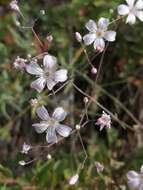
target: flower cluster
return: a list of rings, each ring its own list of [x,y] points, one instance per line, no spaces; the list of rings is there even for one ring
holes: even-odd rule
[[[107,114],[103,111],[101,117],[99,118],[98,119],[96,123],[95,124],[100,126],[100,131],[103,130],[104,127],[109,128],[111,128],[111,116]]]
[[[58,69],[57,58],[49,54],[45,54],[42,65],[38,65],[37,59],[29,58],[30,62],[31,63],[27,64],[28,60],[18,57],[16,59],[13,64],[14,68],[20,70],[26,70],[27,73],[35,76],[37,78],[31,84],[31,88],[36,90],[39,94],[43,91],[46,86],[50,91],[59,83],[65,82],[68,78],[68,71],[65,69]],[[46,108],[43,106],[38,107],[40,102],[35,98],[30,101],[30,102],[37,114],[41,121],[37,123],[32,124],[36,132],[40,134],[46,132],[46,139],[47,143],[58,143],[58,136],[64,137],[68,137],[72,132],[72,128],[64,124],[60,123],[66,119],[67,113],[62,107],[58,107],[54,109],[53,114],[50,116]],[[84,43],[87,46],[93,44],[94,49],[100,52],[104,51],[106,46],[106,42],[115,42],[117,33],[109,28],[112,22],[107,18],[102,17],[96,22],[91,19],[85,24],[85,26],[89,33],[82,37],[80,33],[76,31],[75,36],[76,40],[84,47]],[[126,0],[126,4],[122,4],[118,6],[117,10],[120,17],[119,19],[123,18],[123,16],[127,16],[126,23],[133,24],[136,22],[136,18],[143,22],[143,0]],[[134,188],[139,190],[143,190],[143,165],[140,172],[138,173],[134,171],[129,171],[127,175],[128,180],[128,184],[130,188]],[[111,128],[111,116],[103,111],[101,117],[100,116],[95,124],[100,126],[100,132],[104,128]],[[15,11],[20,11],[17,0],[12,0],[10,4],[11,9]],[[73,185],[77,183],[79,178],[79,174],[76,174],[69,179],[69,185]],[[24,142],[21,153],[27,154],[32,147]],[[98,173],[104,171],[104,166],[100,162],[96,162],[95,166]],[[91,73],[95,75],[99,71],[90,63],[91,67],[92,65]],[[75,131],[78,131],[83,127],[82,124],[77,124],[75,127]],[[90,105],[90,101],[85,96],[84,101],[86,109],[87,109],[86,105]],[[47,42],[51,43],[53,39],[52,35],[47,37]],[[25,161],[22,160],[18,163],[22,166],[26,165]],[[52,157],[49,153],[46,158],[51,159]],[[46,11],[42,10],[40,12],[44,15]]]

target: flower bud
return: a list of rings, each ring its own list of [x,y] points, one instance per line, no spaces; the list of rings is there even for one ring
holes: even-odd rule
[[[97,69],[94,67],[92,67],[91,72],[91,73],[95,75],[97,73]]]
[[[75,126],[76,130],[80,130],[81,126],[78,124]]]
[[[26,165],[26,162],[24,160],[20,160],[22,161],[19,161],[19,165],[24,166]]]
[[[69,181],[69,185],[75,185],[77,182],[79,178],[79,175],[77,174],[73,176],[72,176]]]
[[[75,37],[78,42],[82,42],[82,37],[80,33],[79,32],[75,32]]]
[[[85,104],[87,104],[89,100],[87,97],[86,98],[85,96],[83,100]]]

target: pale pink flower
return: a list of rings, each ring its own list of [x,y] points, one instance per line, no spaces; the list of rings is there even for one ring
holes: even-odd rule
[[[98,119],[96,123],[95,124],[100,126],[100,132],[104,127],[109,128],[111,128],[111,116],[107,114],[103,111],[101,117],[99,118]]]
[[[77,174],[73,176],[69,179],[69,185],[75,185],[77,182],[79,178],[79,175]]]
[[[49,90],[52,90],[53,88],[57,83],[66,81],[68,77],[67,76],[67,71],[68,70],[64,69],[57,70],[57,61],[56,57],[50,55],[46,55],[43,60],[43,64],[41,68],[36,62],[33,62],[27,65],[26,68],[26,69],[29,74],[36,75],[38,79],[37,79],[31,83],[31,88],[32,88],[36,89],[40,94],[46,85]]]
[[[18,1],[16,0],[12,0],[10,3],[10,8],[15,11],[19,11]]]
[[[24,142],[24,144],[23,144],[21,153],[24,154],[28,154],[28,153],[31,148],[32,147]]]
[[[139,190],[143,190],[143,166],[142,164],[140,171],[141,172],[137,172],[132,170],[127,173],[128,184],[129,188]]]
[[[124,16],[124,15],[126,16],[127,15],[126,23],[134,24],[136,21],[136,17],[143,22],[143,0],[126,0],[127,5],[123,4],[119,5],[118,8],[118,14]]]
[[[19,57],[19,55],[15,60],[13,64],[13,66],[15,69],[23,71],[26,67],[26,64],[27,60]]]
[[[59,123],[64,120],[67,115],[67,114],[62,107],[57,107],[54,111],[52,115],[52,117],[50,117],[48,112],[46,108],[43,105],[42,107],[38,107],[36,111],[38,116],[43,120],[39,123],[36,123],[32,125],[35,129],[37,133],[41,133],[46,132],[46,141],[49,143],[54,143],[58,142],[57,136],[56,133],[63,137],[67,137],[69,136],[72,129],[69,126],[65,125]]]
[[[91,20],[88,21],[85,26],[89,32],[88,34],[83,37],[83,38],[85,45],[91,45],[93,42],[94,49],[98,50],[99,51],[103,51],[105,47],[105,40],[111,42],[115,41],[116,36],[116,32],[111,30],[107,30],[108,28],[109,23],[109,19],[105,18],[100,18],[98,22],[98,24],[97,25],[95,21]]]
[[[99,162],[95,162],[96,169],[98,173],[102,172],[104,170],[104,166]]]

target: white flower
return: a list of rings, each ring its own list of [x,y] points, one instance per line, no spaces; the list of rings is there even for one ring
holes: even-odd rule
[[[77,174],[73,176],[72,176],[69,181],[69,185],[75,185],[77,182],[79,178],[79,175]]]
[[[44,88],[46,84],[49,90],[52,90],[55,85],[59,82],[63,82],[67,80],[67,70],[65,69],[61,69],[57,71],[56,72],[57,64],[57,60],[54,56],[48,55],[46,55],[43,60],[43,67],[41,67],[35,62],[33,62],[26,66],[26,68],[27,72],[38,77],[38,79],[37,79],[31,83],[31,88],[32,88],[36,89],[40,94]]]
[[[103,51],[105,47],[105,40],[110,41],[108,42],[112,42],[115,41],[116,33],[116,32],[111,30],[107,31],[107,30],[109,23],[109,19],[104,18],[100,18],[98,22],[98,24],[96,24],[93,20],[89,20],[86,24],[85,26],[89,32],[89,34],[85,35],[83,38],[85,45],[89,45],[93,43],[95,49],[101,51]]]
[[[21,153],[24,154],[28,154],[28,152],[31,148],[32,147],[24,142],[24,144],[23,144]]]
[[[72,129],[66,125],[60,124],[60,122],[64,120],[67,114],[62,107],[57,107],[54,111],[52,115],[52,117],[50,117],[48,112],[44,106],[37,108],[36,112],[37,114],[42,120],[40,123],[36,123],[31,126],[34,126],[37,133],[41,133],[46,132],[46,141],[49,143],[56,143],[58,141],[56,133],[63,137],[68,137]]]
[[[127,4],[128,5],[123,4],[119,5],[118,8],[118,14],[121,15],[127,15],[126,23],[134,24],[136,21],[136,17],[140,19],[143,23],[143,0],[136,0],[138,1],[132,0],[126,0]]]
[[[19,11],[19,8],[17,0],[12,0],[10,3],[10,8],[15,11]]]
[[[104,170],[104,166],[99,162],[95,162],[96,169],[98,173],[102,172]]]
[[[13,64],[13,66],[15,69],[23,71],[26,67],[26,64],[27,60],[19,57],[19,55],[15,60]]]
[[[143,190],[143,165],[142,165],[139,173],[137,173],[137,172],[132,170],[127,173],[128,185],[131,189]]]
[[[103,115],[99,118],[98,119],[96,123],[94,124],[99,125],[100,125],[100,132],[104,127],[111,128],[111,116],[107,114],[103,111],[102,114]]]

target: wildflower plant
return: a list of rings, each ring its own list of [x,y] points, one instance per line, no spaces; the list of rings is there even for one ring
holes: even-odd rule
[[[54,110],[52,114],[49,114],[47,110],[48,106],[40,105],[39,104],[36,96],[30,101],[32,106],[35,108],[37,116],[39,117],[41,121],[33,124],[32,125],[37,133],[46,133],[46,138],[47,146],[42,147],[48,149],[61,141],[67,137],[77,134],[85,156],[83,160],[79,165],[77,170],[69,180],[69,185],[74,185],[78,182],[81,170],[84,169],[85,164],[88,156],[80,131],[90,123],[94,123],[95,125],[100,127],[99,131],[101,132],[104,128],[112,130],[112,123],[111,118],[117,122],[122,126],[122,122],[118,118],[118,117],[111,112],[95,98],[95,94],[93,95],[88,94],[75,84],[73,77],[73,75],[69,72],[67,68],[61,67],[58,65],[57,58],[48,52],[44,52],[29,59],[25,59],[17,57],[13,64],[15,69],[25,71],[26,74],[34,75],[37,78],[31,83],[30,87],[34,90],[39,94],[48,89],[48,95],[54,96],[57,106],[52,110]],[[81,45],[82,51],[84,53],[87,64],[91,67],[91,73],[95,75],[95,83],[98,83],[99,76],[101,71],[104,57],[107,47],[107,43],[116,41],[116,38],[119,32],[112,28],[112,24],[117,22],[118,20],[125,21],[123,16],[127,16],[126,23],[134,24],[137,16],[143,22],[143,0],[134,1],[136,0],[126,0],[127,5],[123,4],[119,5],[117,9],[118,14],[119,17],[111,22],[108,18],[100,17],[97,22],[89,18],[89,21],[85,25],[86,29],[88,30],[88,34],[81,34],[77,31],[74,35],[78,43]],[[63,107],[61,107],[61,100],[58,102],[56,98],[56,93],[70,83],[73,88],[83,96],[84,100],[84,106],[79,123],[74,123],[73,126],[65,121],[67,113]],[[142,168],[140,174],[139,174],[132,171],[127,174],[130,188],[134,187],[140,190],[143,190],[142,180],[141,182],[142,174]],[[93,49],[97,51],[101,55],[101,59],[97,68],[93,65],[87,53],[86,46],[90,45],[93,44]],[[96,105],[103,110],[102,114],[97,118],[90,120],[88,116],[88,110],[92,103]],[[26,154],[30,151],[36,147],[24,143],[22,149],[21,153]],[[17,1],[12,1],[10,4],[11,9],[18,12],[22,15],[19,8]],[[95,162],[95,166],[98,173],[102,172],[106,166],[104,166],[99,162]],[[23,160],[19,161],[19,164],[22,166],[33,163],[33,162],[38,159],[34,159],[27,162]],[[40,44],[43,45],[33,28],[29,27]],[[53,38],[51,35],[47,37],[49,43],[53,42]],[[39,57],[42,58],[42,65],[39,64]],[[47,155],[49,160],[52,158],[50,154]],[[43,13],[45,16],[45,10]],[[130,114],[133,120],[132,115]],[[137,122],[139,125],[141,124]]]

